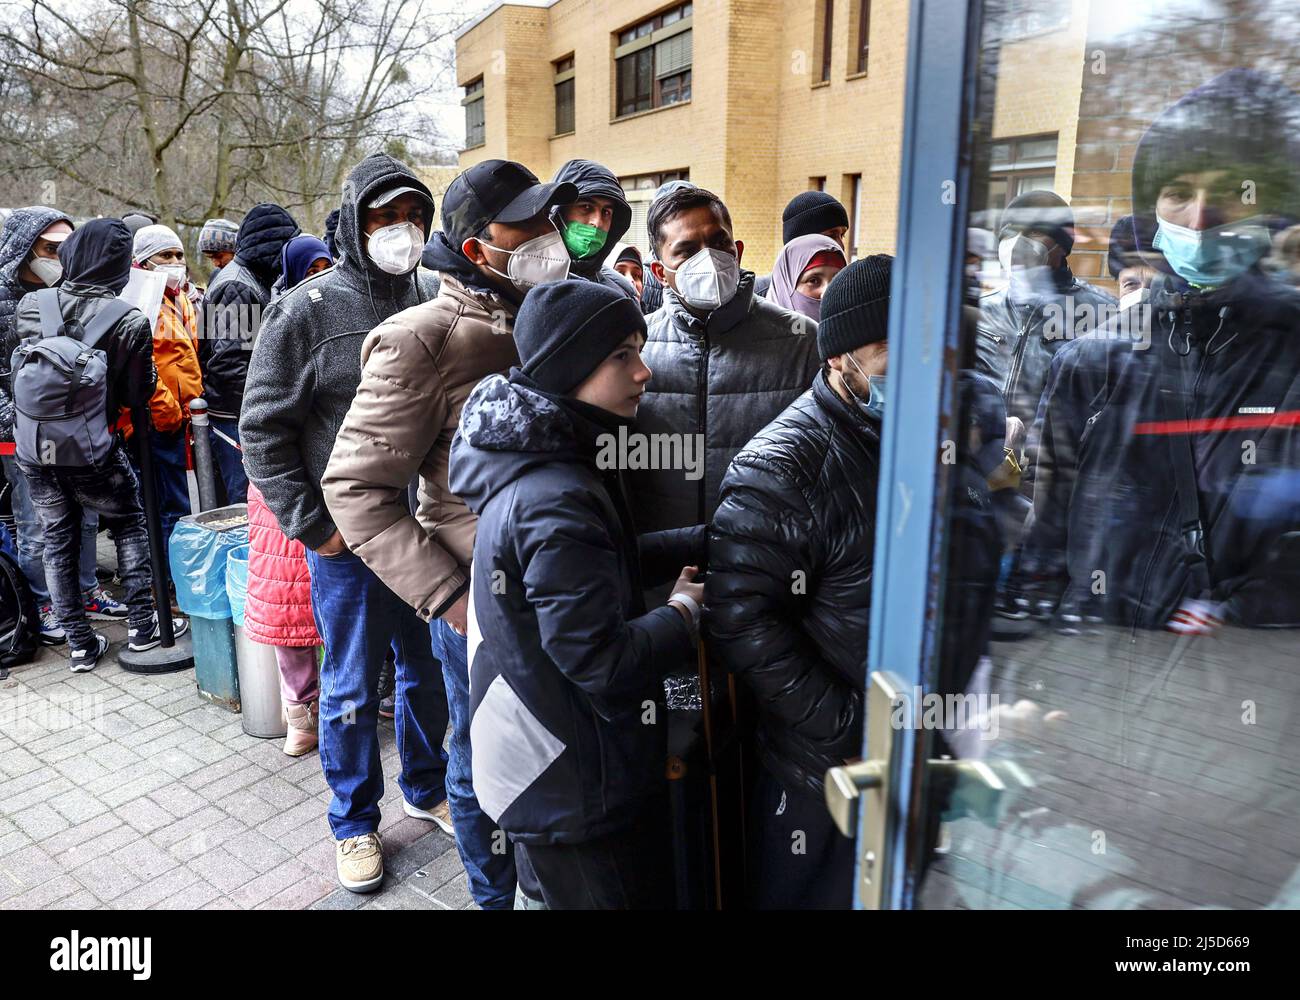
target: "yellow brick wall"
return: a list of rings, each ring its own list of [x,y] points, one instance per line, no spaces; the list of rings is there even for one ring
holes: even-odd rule
[[[993,138],[998,139],[1053,133],[1058,135],[1055,191],[1067,201],[1071,199],[1074,168],[1074,155],[1088,22],[1086,5],[1076,4],[1074,16],[1067,27],[1059,31],[1036,35],[1003,45],[998,66],[993,128]]]
[[[817,0],[694,0],[692,101],[612,122],[615,87],[613,55],[617,32],[672,5],[664,0],[563,0],[546,9],[502,5],[457,41],[457,80],[463,83],[483,73],[486,93],[486,145],[461,154],[462,168],[489,156],[518,159],[546,179],[567,159],[582,156],[604,163],[619,176],[689,169],[692,181],[715,191],[729,204],[738,237],[746,242],[745,264],[761,273],[769,271],[781,242],[781,211],[790,198],[809,187],[810,177],[826,176],[826,189],[850,206],[850,175],[862,174],[858,252],[892,252],[895,246],[909,1],[873,0],[867,74],[849,73],[857,0],[835,0],[831,82],[819,86]],[[1074,175],[1073,155],[1087,19],[1077,15],[1068,29],[1004,47],[995,112],[995,136],[1059,133],[1057,188],[1068,199]],[[554,137],[553,61],[571,53],[575,56],[575,133]],[[1086,12],[1087,0],[1076,0],[1076,9]]]

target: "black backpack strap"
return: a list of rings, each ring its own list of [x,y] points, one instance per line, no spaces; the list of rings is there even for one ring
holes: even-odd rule
[[[51,338],[60,336],[64,323],[58,296],[57,288],[44,288],[34,293],[39,312],[40,322],[40,338]]]
[[[1200,598],[1207,595],[1212,588],[1203,521],[1196,478],[1193,438],[1190,428],[1181,373],[1176,359],[1166,359],[1162,369],[1160,394],[1168,427],[1167,438],[1179,511],[1179,534],[1185,550],[1185,557],[1195,592],[1191,596]]]
[[[106,301],[105,306],[92,320],[85,330],[82,341],[89,350],[124,317],[136,307],[120,298],[115,297]]]

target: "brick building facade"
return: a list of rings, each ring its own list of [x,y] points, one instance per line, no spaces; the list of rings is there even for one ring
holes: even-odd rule
[[[547,178],[566,160],[580,156],[601,161],[622,179],[636,210],[631,238],[645,249],[644,205],[665,177],[683,176],[720,194],[729,206],[750,267],[765,273],[780,247],[780,213],[797,192],[820,186],[843,201],[857,225],[851,239],[858,254],[894,250],[909,5],[906,0],[700,0],[687,4],[650,0],[537,0],[533,3],[498,3],[457,37],[457,72],[471,124],[460,166],[491,157],[513,158]],[[998,167],[1017,185],[1053,186],[1068,198],[1071,189],[1087,1],[1069,5],[1062,20],[1033,25],[1003,49],[994,117],[994,140],[1037,139],[1037,146],[1007,145],[1012,158]],[[639,46],[654,49],[649,88],[621,73]],[[684,47],[689,71],[685,92],[678,71]],[[689,30],[689,42],[671,40]],[[1043,73],[1045,59],[1056,71]]]

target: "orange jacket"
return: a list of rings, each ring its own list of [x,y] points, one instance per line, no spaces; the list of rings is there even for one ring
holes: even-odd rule
[[[178,431],[188,418],[188,403],[203,394],[201,373],[196,350],[197,323],[194,308],[185,294],[167,292],[163,298],[153,341],[153,355],[157,376],[157,384],[150,402],[151,422],[157,430],[168,433]],[[132,432],[128,413],[124,412],[121,424],[128,438]]]

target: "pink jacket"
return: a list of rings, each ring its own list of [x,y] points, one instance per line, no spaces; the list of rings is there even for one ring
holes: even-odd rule
[[[244,626],[247,636],[254,641],[277,646],[308,647],[322,644],[313,620],[309,575],[303,544],[285,536],[256,486],[250,483],[248,488],[249,546],[248,584]]]

